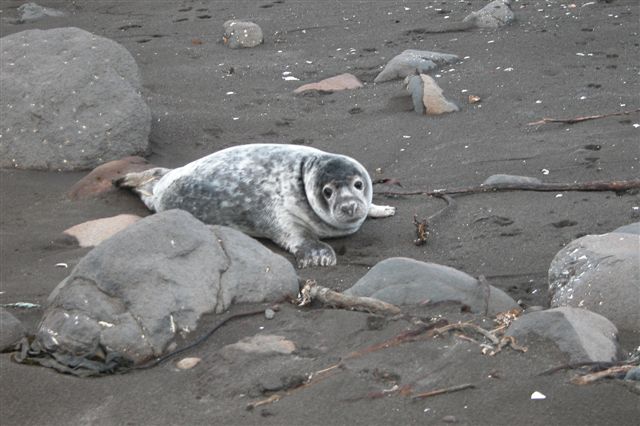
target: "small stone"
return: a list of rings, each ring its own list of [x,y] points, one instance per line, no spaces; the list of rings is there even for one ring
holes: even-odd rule
[[[271,320],[275,317],[275,313],[273,309],[267,308],[265,311],[265,317],[267,320]]]
[[[175,364],[177,368],[182,370],[186,370],[190,369],[194,367],[201,362],[201,358],[193,357],[188,357],[182,359]]]
[[[456,417],[452,415],[447,415],[442,418],[442,421],[446,423],[457,423],[458,421]]]
[[[223,354],[228,357],[233,358],[233,353],[238,351],[247,353],[262,354],[290,354],[295,351],[296,347],[294,343],[282,336],[274,335],[265,335],[259,334],[254,336],[245,338],[236,343],[225,346],[222,350]]]
[[[541,180],[536,178],[524,176],[501,174],[495,174],[486,179],[481,185],[507,185],[530,184],[540,184],[543,182]]]
[[[496,0],[491,2],[478,11],[473,12],[463,19],[463,22],[470,22],[479,28],[498,28],[510,24],[514,21],[515,16],[510,7],[511,0]]]
[[[634,367],[626,373],[624,380],[627,380],[640,381],[640,367]]]
[[[337,91],[357,89],[363,87],[363,85],[357,77],[349,73],[346,73],[325,79],[315,83],[306,84],[295,89],[294,93],[298,94],[307,91],[315,90],[315,91],[332,93]]]
[[[469,94],[468,99],[469,104],[473,104],[478,103],[482,100],[481,99],[479,96],[475,95],[470,95]]]
[[[32,2],[23,4],[17,8],[19,14],[18,23],[23,23],[36,21],[43,18],[48,17],[60,17],[65,15],[63,12],[58,10],[44,7]]]
[[[263,43],[263,34],[261,28],[256,24],[252,22],[235,20],[228,20],[223,24],[224,30],[223,40],[224,44],[233,49],[240,48],[250,48],[255,47]]]

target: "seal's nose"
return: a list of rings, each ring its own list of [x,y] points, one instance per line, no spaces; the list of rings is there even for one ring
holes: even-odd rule
[[[358,207],[356,202],[347,202],[349,203],[344,203],[341,207],[341,211],[347,215],[349,216],[353,216],[356,212]]]

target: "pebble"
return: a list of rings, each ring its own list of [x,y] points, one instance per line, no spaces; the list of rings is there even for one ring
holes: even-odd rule
[[[265,311],[265,318],[268,320],[270,320],[274,318],[275,317],[275,313],[273,309],[267,308]]]

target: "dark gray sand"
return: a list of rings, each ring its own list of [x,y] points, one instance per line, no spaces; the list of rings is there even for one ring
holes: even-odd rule
[[[424,28],[440,28],[483,6],[486,2],[376,1],[42,1],[38,4],[66,11],[69,15],[21,25],[12,24],[19,1],[0,1],[1,36],[32,28],[78,27],[119,42],[131,52],[141,69],[145,97],[153,113],[150,162],[165,167],[178,166],[219,149],[243,143],[296,143],[353,156],[366,166],[374,178],[397,178],[407,191],[477,185],[491,175],[501,173],[538,177],[546,182],[577,182],[637,178],[639,170],[639,114],[576,123],[526,126],[544,117],[568,118],[640,108],[639,55],[639,8],[636,0],[583,1],[513,1],[517,23],[503,29],[430,34]],[[441,424],[444,416],[454,416],[460,424],[635,424],[640,415],[638,395],[625,386],[611,381],[580,387],[568,383],[571,373],[537,377],[538,371],[554,366],[543,341],[524,355],[510,350],[492,359],[475,353],[447,385],[474,382],[477,388],[415,402],[399,395],[368,399],[361,375],[376,368],[377,361],[420,368],[420,358],[429,356],[419,343],[361,359],[347,371],[262,408],[246,411],[246,404],[262,397],[246,393],[251,374],[233,379],[209,353],[267,327],[327,349],[314,355],[318,371],[348,352],[391,337],[408,326],[405,322],[392,322],[378,332],[366,331],[366,314],[287,307],[270,323],[259,317],[240,320],[220,329],[207,343],[191,352],[204,362],[191,371],[178,372],[172,363],[134,374],[88,380],[64,376],[51,370],[14,364],[7,353],[0,356],[0,422],[4,425],[89,424]],[[356,235],[330,241],[338,254],[337,267],[302,269],[301,276],[342,291],[350,286],[379,260],[398,255],[452,266],[475,276],[482,275],[525,305],[547,305],[547,270],[558,249],[581,235],[603,233],[638,220],[639,195],[608,192],[506,192],[457,197],[457,207],[434,221],[428,245],[415,247],[413,216],[426,217],[441,209],[443,201],[421,197],[389,198],[378,196],[373,201],[398,207],[394,218],[368,221]],[[41,303],[70,270],[54,267],[64,261],[71,269],[87,251],[54,243],[64,229],[83,221],[125,213],[147,214],[142,204],[131,194],[116,191],[92,200],[69,201],[64,193],[85,174],[4,170],[0,172],[0,303],[23,302]],[[464,61],[432,73],[448,98],[459,103],[462,111],[439,117],[416,116],[400,81],[372,85],[381,65],[407,48],[458,54]],[[221,43],[222,23],[231,18],[250,20],[262,26],[266,43],[254,49],[230,50]],[[351,71],[367,84],[362,89],[332,94],[292,95],[295,87]],[[42,311],[11,311],[34,330]],[[626,351],[638,346],[638,335],[621,336]],[[536,390],[548,395],[545,401],[532,401],[529,396]],[[470,93],[483,99],[473,106],[466,101]],[[487,379],[488,371],[501,370],[500,379]],[[286,70],[301,81],[284,81]],[[293,258],[267,242],[272,249]]]

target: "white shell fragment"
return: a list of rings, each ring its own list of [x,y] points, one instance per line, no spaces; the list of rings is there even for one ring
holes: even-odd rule
[[[188,357],[182,359],[176,363],[176,367],[181,370],[187,370],[192,368],[199,364],[201,360],[201,358],[195,357]]]
[[[538,391],[536,391],[531,394],[531,400],[541,400],[546,399],[546,396],[540,392]]]

